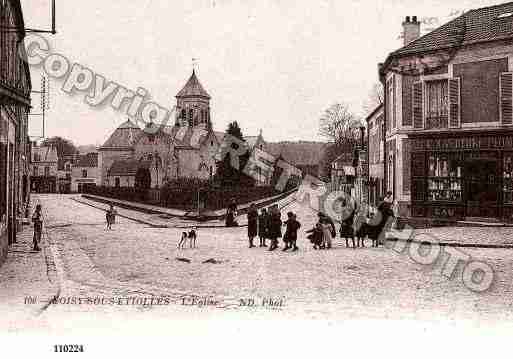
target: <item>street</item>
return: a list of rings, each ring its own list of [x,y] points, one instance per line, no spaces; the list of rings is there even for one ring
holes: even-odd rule
[[[303,225],[299,241],[300,251],[292,253],[247,247],[246,227],[198,229],[197,248],[176,249],[183,228],[154,228],[119,217],[112,230],[105,230],[104,211],[77,202],[70,195],[41,195],[33,199],[43,205],[46,226],[45,245],[54,257],[56,276],[59,281],[61,302],[48,306],[38,318],[54,328],[71,327],[70,316],[86,322],[129,313],[134,319],[146,316],[177,318],[224,316],[279,318],[331,319],[404,319],[453,321],[457,320],[502,321],[511,318],[511,292],[512,268],[511,249],[464,249],[473,259],[487,262],[494,270],[495,280],[491,288],[483,293],[475,293],[464,286],[461,277],[461,267],[450,280],[440,274],[441,263],[429,266],[415,263],[407,254],[399,254],[387,248],[347,248],[338,237],[332,250],[313,251],[303,232],[314,224],[315,212],[294,203],[282,211],[283,218],[288,210],[296,212]],[[75,304],[71,298],[97,298],[141,297],[166,297],[166,305],[144,305],[140,301],[122,305],[110,303]],[[483,229],[466,228],[464,233],[454,228],[453,233],[473,237]],[[496,232],[510,238],[511,229],[499,228]],[[10,303],[23,303],[24,298],[9,298]]]

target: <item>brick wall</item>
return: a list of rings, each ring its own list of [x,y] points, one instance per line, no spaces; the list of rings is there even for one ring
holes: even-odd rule
[[[461,77],[461,123],[490,122],[499,121],[499,73],[508,71],[508,62],[507,58],[500,59],[456,64],[453,67],[453,77]]]

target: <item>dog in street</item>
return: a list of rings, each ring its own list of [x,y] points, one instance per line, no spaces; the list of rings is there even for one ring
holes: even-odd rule
[[[196,248],[196,246],[197,234],[195,229],[192,229],[188,232],[182,232],[181,238],[178,244],[178,248],[180,249],[184,249],[187,243],[187,239],[189,239],[189,244],[190,248]]]

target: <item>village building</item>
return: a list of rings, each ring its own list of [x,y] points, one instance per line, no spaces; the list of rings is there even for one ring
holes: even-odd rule
[[[384,190],[384,121],[383,104],[379,104],[366,118],[367,126],[367,144],[368,142],[367,153],[368,181],[368,199],[371,206],[376,207],[385,195]]]
[[[98,185],[99,181],[100,174],[100,170],[98,164],[98,152],[94,152],[83,155],[78,155],[75,162],[72,166],[71,173],[71,191],[81,193],[87,189],[87,187],[94,187]]]
[[[380,66],[379,75],[385,89],[384,121],[386,129],[385,140],[384,167],[385,189],[392,191],[399,208],[399,216],[430,217],[453,219],[486,218],[511,220],[513,215],[513,70],[513,3],[498,5],[469,11],[431,32],[419,38],[420,24],[416,17],[407,17],[403,23],[405,46],[390,54]]]
[[[58,165],[58,159],[57,148],[52,146],[37,146],[35,143],[32,147],[31,156],[32,156],[31,163],[31,175],[30,180],[32,192],[41,193],[57,193]]]

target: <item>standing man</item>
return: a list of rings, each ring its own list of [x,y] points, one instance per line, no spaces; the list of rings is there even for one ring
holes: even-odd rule
[[[33,243],[33,250],[36,251],[40,251],[39,243],[40,243],[42,232],[42,224],[43,226],[42,218],[42,214],[41,212],[42,208],[40,204],[38,204],[32,217],[32,220],[34,224]]]
[[[266,238],[268,238],[269,224],[269,215],[266,210],[267,209],[263,208],[260,213],[258,220],[258,233],[260,241],[260,247],[267,247],[266,242]]]
[[[256,208],[255,204],[251,204],[247,215],[248,223],[248,230],[249,248],[251,248],[255,247],[253,243],[254,237],[256,237],[258,232],[258,212]]]
[[[278,238],[282,237],[281,228],[282,227],[281,214],[277,205],[272,207],[271,212],[269,226],[269,237],[271,240],[271,245],[268,251],[272,251],[278,248]]]

